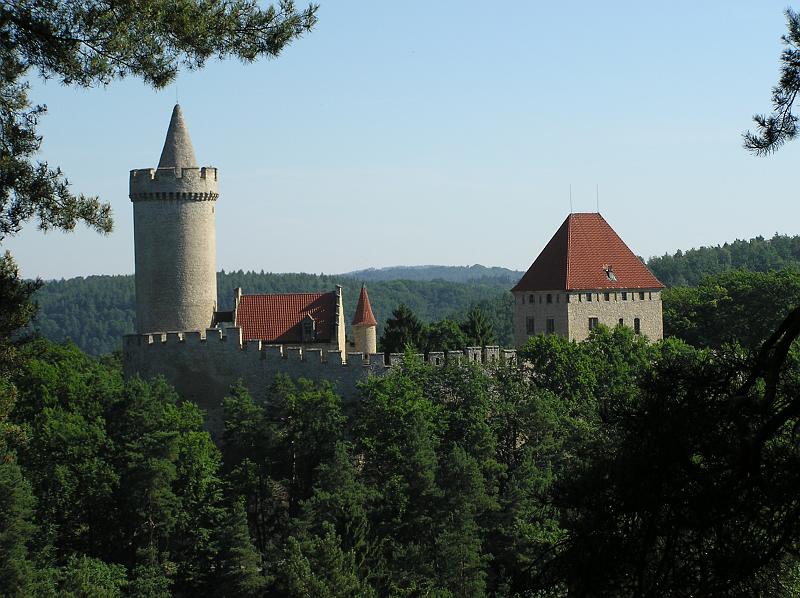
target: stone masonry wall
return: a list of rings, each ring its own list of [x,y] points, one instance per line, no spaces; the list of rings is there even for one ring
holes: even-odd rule
[[[342,360],[340,351],[263,345],[259,340],[241,344],[241,328],[227,328],[224,335],[220,329],[209,329],[204,332],[166,333],[125,336],[123,340],[123,369],[126,379],[138,375],[145,379],[162,376],[175,387],[181,398],[195,402],[207,412],[207,425],[213,434],[222,431],[222,415],[221,404],[231,385],[241,379],[256,400],[264,400],[277,375],[284,374],[292,378],[306,378],[313,381],[330,380],[344,400],[355,400],[358,396],[358,383],[366,380],[369,375],[384,375],[396,364],[402,361],[403,354],[391,354],[388,366],[382,354],[347,353],[346,362]],[[457,352],[429,354],[428,361],[439,366],[447,361],[464,360],[481,363],[516,359],[515,351],[495,347],[472,348]]]
[[[137,170],[131,172],[130,191],[134,214],[136,309],[136,330],[141,333],[165,330],[203,330],[210,325],[217,300],[215,234],[215,209],[217,194],[216,168],[184,168],[179,174],[174,168]]]
[[[640,319],[640,333],[655,341],[663,338],[663,321],[661,295],[659,290],[644,290],[644,300],[640,299],[640,290],[624,291],[627,299],[623,300],[623,291],[618,290],[608,292],[609,299],[605,301],[606,291],[591,291],[592,301],[586,301],[586,292],[579,293],[571,292],[567,301],[567,292],[515,292],[514,320],[513,318],[515,343],[519,349],[526,341],[529,336],[547,333],[547,318],[553,318],[555,328],[554,333],[579,342],[586,339],[589,334],[589,318],[597,318],[599,323],[613,329],[622,318],[624,325],[634,328],[634,318]],[[527,332],[527,317],[534,317],[534,333]],[[547,303],[547,294],[551,295],[551,303]]]

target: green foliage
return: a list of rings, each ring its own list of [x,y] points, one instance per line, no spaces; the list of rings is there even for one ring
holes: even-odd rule
[[[696,288],[679,287],[665,290],[663,296],[665,336],[673,336],[699,347],[719,347],[728,342],[738,342],[749,348],[756,349],[800,301],[800,270],[793,267],[765,273],[737,270],[704,278]]]
[[[36,548],[36,554],[55,555],[55,564],[65,563],[52,576],[59,593],[85,595],[80,585],[124,588],[126,581],[128,595],[198,594],[211,587],[239,587],[242,595],[255,595],[263,583],[259,569],[260,560],[245,530],[242,509],[225,497],[220,453],[203,427],[203,415],[193,403],[180,403],[173,390],[162,381],[145,382],[135,379],[123,384],[117,363],[93,360],[73,346],[56,346],[40,340],[27,345],[21,354],[22,367],[13,375],[20,396],[12,416],[27,432],[28,440],[17,449],[18,461],[26,480],[16,492],[23,492],[28,483],[36,500],[34,514],[39,527],[28,531],[28,539],[15,545],[19,566],[25,566],[25,549]],[[17,529],[30,519],[17,515]],[[13,500],[9,495],[7,505],[32,504]]]
[[[480,309],[473,307],[467,314],[466,318],[461,326],[467,341],[470,346],[484,347],[495,343],[495,336],[493,328],[486,314]]]
[[[385,328],[379,340],[379,349],[387,353],[401,353],[408,349],[414,352],[419,352],[425,343],[423,325],[414,313],[404,304],[400,304],[392,313],[391,317],[387,319]]]
[[[773,270],[800,266],[800,236],[788,236],[775,234],[770,240],[759,236],[749,240],[738,240],[722,245],[679,251],[674,254],[650,258],[647,264],[660,281],[669,287],[680,286],[696,286],[705,276],[721,274],[730,270],[742,269],[765,273]]]
[[[58,595],[70,598],[116,598],[124,596],[128,583],[125,567],[118,565],[109,565],[101,560],[84,556],[70,555],[65,566],[59,569],[56,575],[57,579]]]
[[[767,591],[783,575],[787,559],[792,559],[800,530],[793,514],[799,503],[796,496],[798,455],[793,439],[792,424],[781,411],[796,391],[794,377],[787,377],[774,403],[767,402],[759,383],[752,385],[731,371],[742,372],[750,366],[735,353],[713,354],[695,349],[676,341],[666,341],[648,350],[652,363],[639,373],[636,401],[617,394],[609,395],[589,441],[581,444],[554,490],[568,533],[565,549],[557,558],[558,573],[575,594],[626,595],[794,595]]]
[[[5,596],[22,597],[30,595],[35,568],[30,558],[29,548],[35,529],[32,518],[35,501],[29,483],[23,476],[18,466],[14,463],[0,462],[0,586]]]

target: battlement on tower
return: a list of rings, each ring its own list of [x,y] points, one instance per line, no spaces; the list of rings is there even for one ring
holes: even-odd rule
[[[218,188],[217,168],[213,167],[200,167],[182,168],[168,167],[153,169],[136,169],[130,171],[129,188],[129,196],[132,201],[143,200],[153,200],[182,199],[200,201],[214,201],[219,197]]]

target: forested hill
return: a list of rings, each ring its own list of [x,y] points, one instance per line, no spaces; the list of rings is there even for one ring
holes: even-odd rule
[[[130,276],[95,276],[46,282],[34,297],[40,307],[34,329],[48,339],[59,341],[69,338],[87,353],[98,355],[109,353],[120,348],[122,335],[134,330],[134,278]],[[477,305],[486,312],[494,326],[498,342],[507,345],[511,343],[511,296],[508,290],[513,284],[503,279],[482,278],[467,284],[440,280],[382,280],[370,282],[368,288],[372,306],[379,323],[379,335],[383,322],[400,303],[405,303],[422,321],[433,321],[448,317],[460,319],[471,306]],[[344,275],[284,274],[222,271],[218,275],[218,293],[221,310],[232,309],[233,289],[240,286],[247,293],[267,293],[333,290],[336,284],[343,285],[347,325],[354,311],[362,279]]]
[[[478,264],[470,266],[449,266],[433,265],[411,266],[398,266],[379,268],[372,268],[350,272],[343,275],[365,281],[406,280],[423,281],[442,280],[456,282],[485,281],[490,282],[508,282],[510,287],[519,280],[523,272],[500,267],[488,267]]]
[[[767,272],[781,269],[787,266],[800,266],[800,236],[775,235],[770,240],[760,236],[749,240],[739,240],[721,245],[691,249],[685,252],[679,251],[674,254],[651,258],[647,264],[657,277],[667,286],[696,286],[704,276],[717,274],[736,269],[744,269],[755,272]]]

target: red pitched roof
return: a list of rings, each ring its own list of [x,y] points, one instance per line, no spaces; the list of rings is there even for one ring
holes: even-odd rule
[[[327,342],[331,340],[336,308],[336,292],[327,293],[309,293],[242,295],[239,300],[235,315],[235,325],[241,327],[243,340],[259,340],[275,343],[302,343],[302,333],[301,322],[307,314],[315,320],[316,332],[315,342]]]
[[[627,246],[599,213],[578,213],[569,215],[512,291],[575,290],[606,289],[656,289],[664,286]],[[612,280],[607,271],[610,267],[616,280]]]
[[[356,308],[354,317],[352,323],[353,325],[372,326],[377,326],[377,322],[371,308],[371,307],[365,284],[362,287]]]

